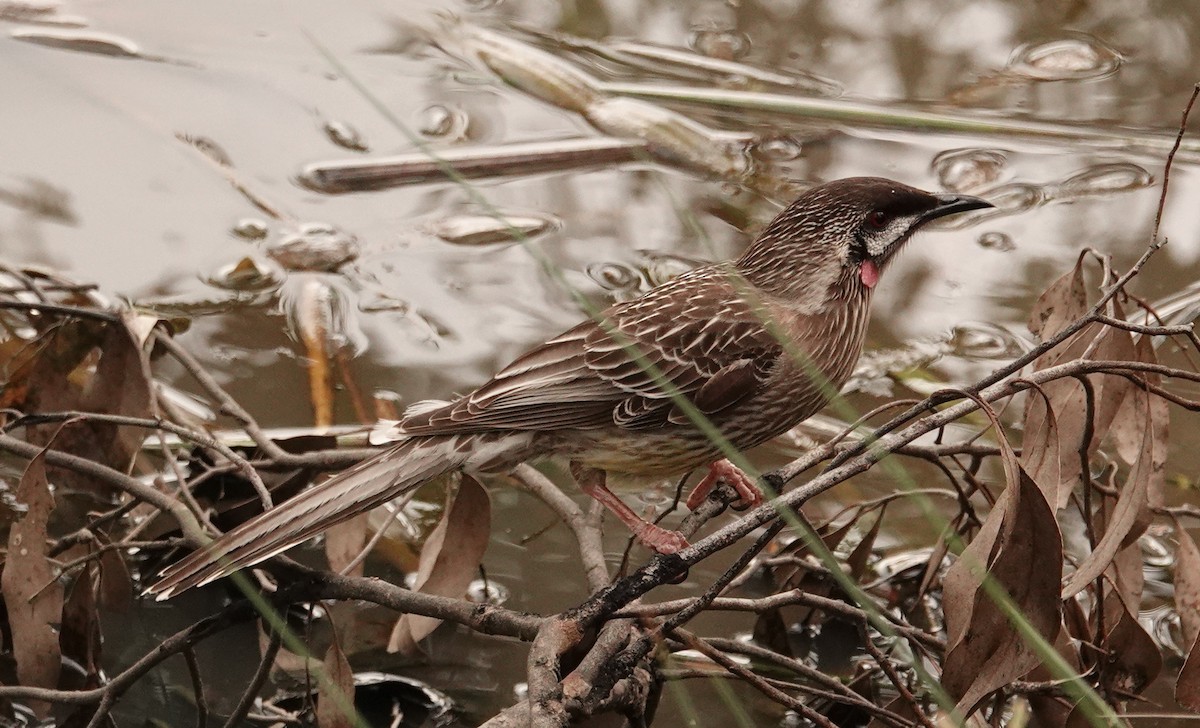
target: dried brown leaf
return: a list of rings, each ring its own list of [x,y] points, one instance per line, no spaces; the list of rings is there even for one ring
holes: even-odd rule
[[[947,646],[953,646],[961,641],[970,623],[974,605],[973,597],[981,585],[981,577],[968,567],[963,558],[968,552],[985,556],[993,553],[1004,521],[1001,506],[1005,501],[1002,494],[1002,501],[995,506],[966,550],[949,568],[943,578],[943,607],[947,632]]]
[[[755,620],[752,632],[753,642],[788,657],[794,657],[788,628],[780,609],[771,609],[758,614]]]
[[[1062,451],[1062,437],[1053,405],[1052,393],[1061,392],[1062,388],[1042,387],[1029,393],[1024,414],[1024,428],[1022,440],[1022,461],[1031,478],[1042,488],[1048,502],[1054,505],[1056,510],[1065,506],[1074,483],[1078,481],[1081,470],[1078,457],[1072,452],[1066,455],[1075,462],[1067,462],[1065,466]]]
[[[11,352],[12,358],[6,362],[0,378],[4,383],[0,395],[0,406],[29,412],[68,409],[53,403],[59,393],[66,390],[68,378],[84,364],[88,355],[101,339],[104,331],[103,324],[89,320],[71,320],[49,330]]]
[[[457,598],[463,595],[476,574],[489,540],[491,513],[490,499],[485,488],[473,478],[463,475],[456,495],[422,548],[415,589],[424,593]],[[437,618],[405,614],[397,621],[387,648],[391,652],[399,651],[408,654],[416,651],[418,642],[433,631],[441,623]]]
[[[1186,645],[1194,643],[1200,634],[1200,549],[1177,517],[1175,523],[1175,532],[1178,543],[1174,571],[1174,590],[1176,610],[1179,614]]]
[[[1064,726],[1067,722],[1073,706],[1063,701],[1061,696],[1053,693],[1033,693],[1026,695],[1035,724],[1042,728],[1052,728]],[[1078,644],[1067,631],[1063,630],[1059,634],[1054,645],[1055,649],[1075,672],[1081,672]],[[1033,682],[1045,682],[1055,679],[1054,674],[1044,664],[1029,673],[1026,679]]]
[[[1041,659],[983,587],[981,567],[998,587],[1002,587],[1031,626],[1049,641],[1055,641],[1061,622],[1061,606],[1058,596],[1061,574],[1061,538],[1053,510],[1042,491],[1023,469],[1001,433],[1000,437],[1007,487],[984,523],[982,530],[946,574],[944,593],[948,638],[948,647],[942,678],[943,686],[958,702],[958,709],[969,715],[985,697],[1041,664]],[[969,604],[969,610],[950,606],[957,603]]]
[[[915,726],[919,724],[918,719],[918,715],[913,705],[902,697],[896,697],[885,706],[885,709],[903,718],[911,720]],[[867,728],[887,728],[893,724],[879,719],[879,717],[875,717],[867,724]]]
[[[132,607],[134,599],[134,589],[130,571],[119,549],[106,548],[99,557],[100,569],[100,585],[99,602],[107,610],[123,614]],[[111,543],[103,533],[96,533],[97,541],[103,547]]]
[[[59,640],[55,627],[60,623],[63,615],[64,594],[54,569],[47,556],[47,523],[54,506],[54,500],[49,488],[43,452],[31,460],[20,481],[15,498],[28,509],[13,524],[9,535],[7,560],[0,578],[0,591],[3,595],[13,639],[12,651],[20,684],[51,689],[57,687],[61,663]],[[49,706],[43,703],[31,703],[31,707],[42,717],[48,714]]]
[[[1042,340],[1049,339],[1087,311],[1086,291],[1082,268],[1084,257],[1080,256],[1072,269],[1052,283],[1039,297],[1032,309],[1028,323],[1029,331]]]
[[[1023,460],[1030,475],[1043,489],[1057,510],[1065,507],[1074,488],[1082,479],[1084,464],[1078,454],[1089,431],[1103,435],[1113,422],[1132,385],[1122,377],[1110,375],[1092,375],[1087,378],[1093,390],[1091,428],[1088,422],[1087,394],[1082,383],[1073,377],[1044,383],[1039,394],[1031,393],[1027,399],[1024,414]],[[1098,323],[1091,323],[1054,349],[1041,356],[1034,364],[1034,370],[1041,370],[1086,356],[1090,360],[1131,361],[1137,358],[1130,332]],[[1045,341],[1087,312],[1087,303],[1082,274],[1082,255],[1072,270],[1053,283],[1035,305],[1029,324],[1032,331]],[[1125,318],[1120,303],[1113,299],[1109,313],[1115,318]],[[1086,444],[1089,453],[1098,447],[1100,437],[1094,437]]]
[[[1142,602],[1144,583],[1144,559],[1140,544],[1135,540],[1117,552],[1112,562],[1105,571],[1104,578],[1112,585],[1121,601],[1133,609]]]
[[[887,505],[886,501],[879,509],[876,519],[869,530],[847,558],[847,566],[856,582],[860,582],[867,570],[868,562],[883,521]]]
[[[1062,591],[1062,599],[1068,599],[1077,594],[1109,567],[1118,551],[1136,541],[1152,518],[1151,506],[1162,501],[1167,451],[1167,428],[1169,412],[1167,403],[1159,397],[1141,397],[1143,405],[1141,419],[1143,426],[1141,451],[1120,490],[1120,494],[1103,535],[1093,551],[1082,560]]]
[[[1129,391],[1112,423],[1109,434],[1118,454],[1123,461],[1132,465],[1141,454],[1145,424],[1145,401],[1149,393],[1127,381]],[[1133,360],[1149,364],[1157,364],[1158,360],[1151,336],[1142,336],[1137,341]],[[1141,375],[1145,380],[1158,384],[1162,377],[1147,373]]]
[[[364,572],[364,564],[361,560],[352,571],[346,572],[346,568],[356,559],[366,546],[369,540],[367,534],[368,514],[364,513],[338,524],[328,530],[325,537],[325,546],[326,556],[331,570],[338,573],[347,573],[352,576],[362,576]]]
[[[101,663],[101,637],[96,595],[96,566],[90,562],[83,568],[71,589],[70,595],[66,600],[63,610],[59,641],[62,654],[84,668],[89,689],[98,686]]]
[[[317,725],[321,728],[352,728],[355,724],[354,694],[355,690],[353,670],[335,638],[331,643],[324,659],[322,668],[326,679],[321,681],[319,688],[316,709]]]
[[[1157,645],[1137,620],[1136,606],[1130,607],[1124,604],[1118,596],[1110,593],[1105,600],[1105,624],[1110,626],[1102,642],[1106,657],[1100,662],[1100,683],[1107,693],[1119,696],[1135,696],[1143,692],[1158,675],[1162,667],[1162,657]]]
[[[1196,713],[1200,713],[1200,637],[1196,638],[1192,643],[1184,664],[1177,679],[1175,693],[1176,701],[1181,705]]]
[[[771,571],[772,578],[779,590],[798,588],[811,576],[812,570],[805,565],[803,559],[811,553],[807,539],[802,537],[797,537],[779,548],[773,555],[777,557],[792,557],[788,563],[782,563],[773,567]],[[828,551],[835,551],[841,542],[854,526],[856,518],[851,518],[834,528],[832,520],[823,524],[819,528],[813,527],[801,511],[799,516],[810,532],[818,534]]]
[[[129,313],[121,322],[83,328],[64,326],[54,331],[29,379],[29,396],[24,404],[29,412],[78,411],[146,418],[154,416],[149,364],[144,345],[128,326],[141,320]],[[91,421],[78,421],[63,425],[30,427],[30,441],[41,446],[53,441],[53,449],[76,455],[127,473],[145,436],[145,429]],[[95,491],[98,486],[93,478],[65,468],[52,468],[50,472],[58,487],[69,490]]]

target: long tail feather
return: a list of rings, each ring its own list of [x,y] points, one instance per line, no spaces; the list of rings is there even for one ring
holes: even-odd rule
[[[416,488],[432,478],[462,466],[467,462],[472,448],[458,436],[431,436],[408,440],[343,472],[237,527],[163,571],[160,580],[146,590],[160,601],[192,587],[203,585],[270,558],[353,516],[372,509]]]

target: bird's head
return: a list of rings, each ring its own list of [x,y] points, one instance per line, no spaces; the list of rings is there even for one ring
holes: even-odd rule
[[[815,309],[834,300],[864,296],[877,284],[882,271],[918,228],[937,218],[993,205],[979,198],[963,195],[930,193],[884,178],[856,177],[833,181],[808,190],[775,218],[735,264],[744,277],[764,291],[811,303]]]

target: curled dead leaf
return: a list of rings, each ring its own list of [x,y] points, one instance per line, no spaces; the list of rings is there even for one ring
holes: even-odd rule
[[[1141,396],[1142,450],[1120,489],[1120,493],[1103,534],[1095,548],[1079,565],[1062,590],[1062,599],[1068,599],[1078,593],[1105,571],[1122,548],[1135,542],[1149,523],[1152,516],[1151,505],[1161,503],[1167,453],[1167,430],[1169,411],[1166,401],[1137,390]]]
[[[425,593],[458,598],[463,595],[476,574],[490,538],[491,504],[486,489],[472,477],[463,475],[453,501],[447,507],[441,519],[422,547],[415,590]],[[440,625],[439,619],[406,614],[397,621],[388,644],[388,651],[410,653],[418,651],[417,643]]]
[[[1192,643],[1183,667],[1177,679],[1175,693],[1176,701],[1181,705],[1196,713],[1200,713],[1200,636]]]
[[[367,529],[369,517],[366,512],[348,520],[335,525],[326,532],[325,539],[326,558],[332,571],[361,577],[364,572],[364,560],[357,559],[368,543]],[[355,564],[352,570],[346,571],[351,564]]]
[[[359,723],[354,705],[355,688],[353,670],[335,638],[331,643],[322,664],[324,679],[320,681],[316,709],[317,725],[321,728],[351,728]]]
[[[1029,627],[1053,643],[1061,625],[1061,604],[1058,597],[1062,558],[1061,537],[1052,507],[1019,462],[1000,429],[995,413],[985,405],[984,409],[995,425],[1006,477],[1006,488],[978,534],[948,571],[943,585],[948,640],[942,678],[943,687],[957,702],[957,709],[968,716],[987,696],[1040,665],[1042,660],[995,598],[984,579],[1003,590]]]
[[[54,506],[54,498],[49,489],[43,452],[31,460],[20,480],[16,493],[16,500],[25,505],[26,510],[14,523],[9,534],[7,558],[0,579],[0,591],[3,595],[13,639],[12,649],[18,679],[22,685],[52,689],[57,687],[61,664],[61,651],[57,629],[63,617],[64,590],[47,555],[47,523]],[[50,705],[38,701],[31,701],[30,705],[40,717],[48,716]]]
[[[1178,543],[1174,571],[1174,591],[1176,611],[1179,615],[1186,644],[1193,644],[1200,635],[1200,549],[1177,517],[1175,523],[1175,532]]]
[[[1162,667],[1162,658],[1158,646],[1137,620],[1136,607],[1126,606],[1116,594],[1111,593],[1106,597],[1104,606],[1105,624],[1110,625],[1102,643],[1106,656],[1100,663],[1100,683],[1107,693],[1117,699],[1130,698],[1140,695],[1158,675]]]

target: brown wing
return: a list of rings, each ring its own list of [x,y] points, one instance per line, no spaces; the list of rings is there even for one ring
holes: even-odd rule
[[[588,321],[527,352],[474,392],[444,406],[405,417],[400,427],[411,434],[439,434],[499,429],[542,430],[607,427],[615,424],[634,430],[690,421],[674,404],[675,393],[683,394],[705,413],[716,413],[754,394],[783,349],[762,323],[763,315],[740,297],[723,269],[710,267],[694,270],[636,300],[615,305],[603,313],[607,326]]]

